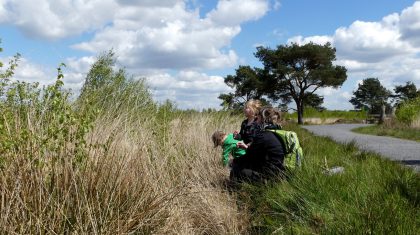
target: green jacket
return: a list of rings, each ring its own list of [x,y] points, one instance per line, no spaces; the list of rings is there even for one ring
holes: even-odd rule
[[[237,143],[240,142],[240,141],[233,138],[233,134],[231,133],[232,134],[228,134],[222,146],[223,151],[222,156],[223,165],[226,166],[229,162],[229,155],[231,155],[235,158],[245,155],[246,151],[245,149],[240,149],[242,148],[237,147]]]

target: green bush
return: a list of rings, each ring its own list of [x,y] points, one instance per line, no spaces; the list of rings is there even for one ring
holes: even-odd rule
[[[92,66],[86,78],[82,88],[81,93],[76,102],[80,112],[89,112],[94,109],[97,114],[96,117],[102,117],[105,115],[114,118],[118,116],[124,115],[128,122],[132,122],[141,117],[143,118],[145,113],[151,113],[149,109],[157,109],[151,94],[143,79],[133,79],[126,73],[125,69],[114,70],[115,62],[114,53],[110,51],[99,56],[97,60]]]
[[[2,114],[0,117],[0,164],[13,159],[16,155],[25,156],[37,163],[47,162],[50,159],[59,159],[67,156],[72,158],[77,161],[82,160],[86,155],[86,145],[85,136],[92,126],[92,115],[80,113],[75,110],[69,100],[70,93],[63,88],[63,82],[62,65],[58,69],[58,75],[55,83],[46,87],[40,88],[38,83],[29,83],[18,81],[13,81],[3,77],[1,80],[0,110]]]
[[[397,109],[396,116],[399,121],[408,125],[410,125],[414,120],[420,116],[420,96],[415,99],[409,100],[405,102]]]

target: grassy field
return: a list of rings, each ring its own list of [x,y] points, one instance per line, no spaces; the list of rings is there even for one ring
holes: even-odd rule
[[[390,128],[383,125],[372,125],[374,126],[362,127],[351,130],[358,133],[366,134],[382,136],[390,136],[398,138],[412,140],[420,142],[420,129],[415,129],[408,127],[398,127]]]
[[[70,151],[72,143],[67,144],[57,152],[46,153],[36,152],[36,145],[33,152],[25,152],[21,149],[12,149],[2,152],[2,166],[0,172],[0,234],[63,234],[68,233],[85,234],[243,234],[247,229],[247,214],[240,211],[236,205],[236,197],[226,191],[224,179],[228,176],[227,170],[221,167],[219,153],[210,143],[210,134],[216,129],[233,129],[240,120],[234,117],[216,115],[208,116],[199,114],[174,117],[167,113],[168,117],[157,120],[148,117],[147,121],[141,118],[134,122],[128,122],[129,118],[123,114],[114,113],[99,118],[92,129],[87,135],[86,158],[81,162],[74,158]]]
[[[420,234],[420,175],[395,163],[383,159],[372,153],[360,151],[351,143],[344,145],[339,145],[327,138],[315,137],[305,131],[293,128],[299,133],[306,156],[303,166],[290,180],[257,186],[248,185],[246,191],[241,194],[241,198],[251,206],[252,233],[266,234]],[[341,174],[328,174],[326,170],[338,166],[345,168]]]
[[[130,233],[153,234],[309,234],[349,234],[389,234],[418,234],[420,221],[420,182],[419,175],[369,153],[360,152],[351,144],[342,146],[324,138],[318,138],[293,126],[287,126],[298,131],[305,153],[304,165],[290,180],[263,185],[245,185],[238,192],[229,192],[225,185],[229,170],[221,166],[220,150],[213,148],[209,137],[214,130],[236,130],[242,118],[225,113],[185,113],[172,111],[164,106],[135,120],[123,114],[109,113],[96,120],[93,127],[87,134],[87,157],[81,164],[63,149],[59,153],[49,154],[13,149],[6,153],[1,170],[1,214],[0,227],[1,233],[33,234],[37,233],[126,234]],[[329,176],[322,172],[332,166],[343,166],[345,170],[343,174]]]
[[[231,132],[238,129],[243,117],[226,112],[178,111],[171,102],[156,104],[143,81],[125,79],[124,71],[110,72],[106,59],[93,66],[95,76],[74,102],[69,100],[70,95],[63,87],[63,76],[59,67],[56,83],[40,89],[38,85],[8,80],[6,76],[0,76],[0,234],[293,234],[420,234],[420,180],[418,174],[370,153],[360,152],[353,144],[339,145],[328,139],[314,136],[292,124],[284,126],[298,132],[305,155],[302,167],[286,181],[275,181],[262,185],[242,185],[241,189],[233,191],[227,187],[228,169],[222,167],[220,149],[214,149],[209,136],[216,130]],[[335,166],[344,167],[344,173],[329,175],[324,172]]]
[[[420,142],[420,117],[411,121],[410,124],[402,123],[395,119],[393,120],[387,120],[382,124],[358,128],[353,130],[353,131],[358,133],[374,135],[383,136],[390,136],[398,138],[412,140]]]
[[[352,111],[332,110],[328,110],[318,111],[315,109],[310,107],[306,107],[304,111],[304,119],[305,123],[316,124],[328,124],[337,122],[338,123],[360,123],[365,120],[367,115],[365,111]],[[287,113],[284,118],[286,119],[297,122],[297,113],[296,112],[292,113]]]

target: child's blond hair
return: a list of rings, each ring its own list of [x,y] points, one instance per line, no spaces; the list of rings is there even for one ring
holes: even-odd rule
[[[260,100],[256,99],[252,99],[248,100],[245,104],[245,108],[249,108],[253,111],[254,115],[257,115],[259,110],[262,106],[262,102]]]

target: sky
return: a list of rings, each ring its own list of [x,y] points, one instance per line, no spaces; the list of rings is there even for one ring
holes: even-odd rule
[[[398,0],[356,0],[348,1],[324,0],[106,0],[0,0],[0,35],[2,51],[0,59],[5,65],[17,52],[22,55],[13,79],[49,85],[55,81],[58,65],[64,62],[64,83],[74,94],[78,93],[91,66],[100,54],[112,50],[116,53],[117,66],[124,69],[136,79],[144,78],[156,101],[172,100],[180,109],[195,109],[220,108],[221,101],[217,98],[220,94],[232,91],[224,82],[224,77],[234,74],[239,65],[248,65],[261,68],[262,64],[254,56],[257,45],[275,49],[278,45],[294,43],[303,44],[310,42],[321,44],[329,42],[336,48],[336,59],[333,64],[346,66],[348,78],[339,89],[325,88],[318,90],[317,94],[324,96],[324,108],[336,110],[354,109],[348,101],[363,79],[371,77],[378,78],[385,87],[391,90],[397,85],[403,85],[410,80],[420,89],[420,1]]]

